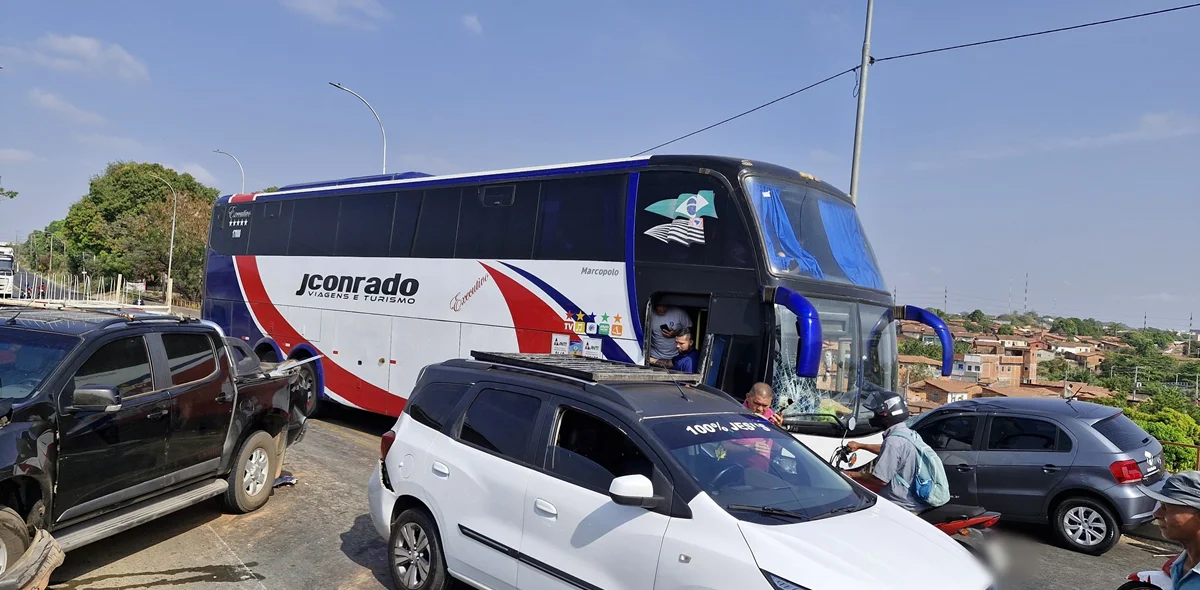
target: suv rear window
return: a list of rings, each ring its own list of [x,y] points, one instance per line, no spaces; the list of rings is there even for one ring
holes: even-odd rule
[[[1093,428],[1105,437],[1122,451],[1130,451],[1138,449],[1150,442],[1151,437],[1143,429],[1122,413],[1118,413],[1094,424]]]

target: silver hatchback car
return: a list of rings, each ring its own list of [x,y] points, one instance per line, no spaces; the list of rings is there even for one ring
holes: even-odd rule
[[[1046,398],[981,398],[952,403],[910,419],[910,425],[942,458],[954,503],[979,506],[1002,513],[1002,520],[1049,523],[1068,547],[1087,554],[1100,555],[1114,546],[1122,533],[1152,520],[1156,502],[1139,491],[1137,485],[1160,486],[1165,472],[1160,443],[1122,413],[1119,409],[1080,401]]]

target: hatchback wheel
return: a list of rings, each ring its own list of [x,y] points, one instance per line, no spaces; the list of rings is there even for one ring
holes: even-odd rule
[[[1104,554],[1116,544],[1120,536],[1118,524],[1109,509],[1097,502],[1087,498],[1071,498],[1059,504],[1054,516],[1054,526],[1060,538],[1073,550],[1092,555]]]
[[[407,590],[444,590],[449,583],[437,529],[431,518],[422,509],[407,509],[394,520],[391,530],[389,560],[392,579],[396,588]]]

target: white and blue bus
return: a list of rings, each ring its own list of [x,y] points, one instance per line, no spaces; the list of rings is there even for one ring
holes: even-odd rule
[[[879,435],[859,414],[858,392],[874,387],[895,389],[898,369],[895,321],[903,316],[935,326],[945,347],[943,374],[949,374],[952,352],[949,333],[937,317],[915,307],[895,307],[852,202],[844,193],[812,176],[763,162],[721,157],[667,155],[446,176],[409,173],[286,186],[276,192],[225,196],[215,204],[207,256],[203,316],[250,344],[265,361],[320,356],[297,381],[297,397],[308,412],[331,402],[398,417],[423,366],[479,350],[590,355],[630,363],[644,363],[648,353],[648,314],[658,304],[681,308],[690,315],[705,382],[740,398],[759,380],[771,384],[790,429],[816,451],[828,457],[843,437],[867,441]]]

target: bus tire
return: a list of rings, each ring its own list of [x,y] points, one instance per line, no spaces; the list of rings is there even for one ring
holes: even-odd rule
[[[300,409],[306,418],[313,418],[319,415],[323,405],[318,394],[315,373],[311,363],[299,366],[296,379],[292,386],[292,394],[293,404]]]

